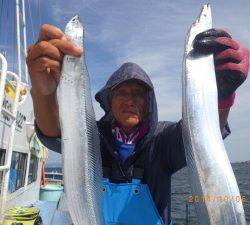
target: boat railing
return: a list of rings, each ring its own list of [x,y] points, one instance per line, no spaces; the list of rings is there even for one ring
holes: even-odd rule
[[[52,172],[45,172],[45,184],[52,184],[63,185],[63,173],[55,171],[50,171]]]
[[[191,211],[195,209],[194,208],[193,202],[189,201],[188,195],[189,197],[190,195],[190,193],[188,192],[176,192],[171,194],[171,198],[175,198],[175,196],[184,196],[188,198],[183,202],[178,202],[178,204],[182,204],[182,207],[184,202],[185,206],[185,214],[182,214],[181,218],[178,218],[181,220],[181,224],[186,225],[193,225],[194,223],[194,218],[196,216],[192,214],[195,212],[191,213]],[[180,215],[180,213],[177,214]]]
[[[1,177],[2,177],[0,197],[0,224],[3,219],[5,205],[7,196],[9,179],[11,161],[12,157],[13,144],[15,128],[16,128],[16,120],[18,105],[18,103],[20,95],[20,90],[21,80],[19,76],[13,72],[9,71],[7,71],[7,61],[4,56],[0,53],[0,57],[2,68],[0,72],[1,76],[0,77],[0,110],[1,114],[10,118],[10,127],[9,134],[7,138],[7,144],[5,156],[4,165],[0,166]],[[13,103],[13,107],[12,109],[8,109],[4,107],[5,89],[7,81],[7,76],[12,78],[11,79],[16,83],[15,91],[15,95]]]

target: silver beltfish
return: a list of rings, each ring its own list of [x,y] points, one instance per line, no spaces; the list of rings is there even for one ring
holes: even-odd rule
[[[76,57],[65,55],[63,59],[62,71],[57,94],[58,98],[60,122],[62,139],[63,168],[65,189],[68,207],[74,225],[105,225],[102,209],[102,205],[103,201],[101,184],[102,180],[102,169],[100,149],[100,141],[93,108],[92,103],[89,77],[86,66],[84,55],[80,57]],[[83,27],[78,16],[74,16],[67,24],[65,30],[65,34],[69,40],[78,46],[83,46],[83,42],[84,36]]]
[[[197,34],[208,29],[212,28],[211,10],[209,5],[205,5],[197,19],[192,25],[189,31],[186,42],[183,65],[183,137],[189,174],[189,178],[193,197],[196,195],[195,207],[200,225],[245,225],[246,223],[244,212],[237,183],[229,160],[224,146],[219,126],[217,91],[216,80],[214,68],[213,55],[199,55],[194,53],[192,45],[194,39]]]

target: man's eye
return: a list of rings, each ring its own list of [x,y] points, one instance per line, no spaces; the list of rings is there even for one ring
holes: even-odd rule
[[[143,98],[145,95],[145,93],[143,91],[139,90],[135,92],[135,96]]]
[[[126,96],[126,91],[122,90],[119,90],[116,94],[116,96]]]

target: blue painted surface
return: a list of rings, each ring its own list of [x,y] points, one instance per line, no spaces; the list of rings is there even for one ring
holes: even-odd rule
[[[34,206],[40,209],[40,216],[41,216],[43,221],[43,225],[58,225],[56,224],[57,223],[53,224],[51,222],[56,211],[58,202],[54,201],[39,201],[35,203]],[[68,223],[67,225],[69,225]]]
[[[73,225],[70,215],[68,211],[56,211],[54,215],[53,220],[51,224],[52,225]]]
[[[13,168],[11,166],[9,176],[9,180],[8,191],[12,193],[13,192],[15,191],[17,179],[17,171]]]

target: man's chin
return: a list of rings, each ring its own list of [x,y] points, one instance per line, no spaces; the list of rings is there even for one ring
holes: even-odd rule
[[[126,125],[126,127],[133,127],[138,125],[140,121],[141,120],[137,117],[131,117],[127,118],[124,122],[124,125]]]

